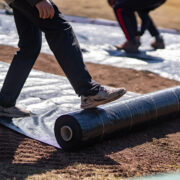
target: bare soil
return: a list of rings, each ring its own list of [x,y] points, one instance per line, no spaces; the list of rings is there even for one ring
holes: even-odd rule
[[[107,140],[87,148],[83,149],[78,152],[68,153],[24,136],[10,130],[4,127],[0,126],[0,180],[9,179],[74,179],[115,179],[152,174],[169,172],[180,171],[180,119],[172,120],[166,121],[156,126],[146,127],[140,131],[133,132],[122,137],[117,136],[110,140]],[[102,84],[117,87],[122,86],[126,87],[129,91],[140,93],[145,93],[154,91],[177,85],[179,85],[180,83],[175,81],[164,78],[150,72],[114,67],[89,63],[87,63],[87,66],[94,79]],[[33,68],[46,72],[63,75],[63,73],[53,56],[45,54],[41,54]],[[17,49],[9,46],[0,45],[0,61],[11,62],[13,55]]]
[[[54,1],[58,6],[63,13],[71,15],[81,16],[93,18],[99,18],[110,19],[115,20],[115,18],[112,8],[108,5],[107,0],[93,0],[89,1],[85,0],[74,0],[76,1],[68,0],[64,0],[60,1],[58,0],[54,0]],[[180,32],[180,18],[179,20],[180,12],[179,8],[180,6],[180,1],[178,0],[167,0],[167,2],[159,8],[151,12],[151,14],[155,22],[158,26],[173,29],[179,30]]]
[[[93,78],[93,79],[102,84],[115,87],[126,87],[128,91],[130,91],[140,93],[146,93],[162,89],[180,84],[180,82],[161,77],[158,75],[148,71],[137,71],[132,69],[122,68],[112,67],[114,66],[103,65],[90,63],[86,63],[88,69]],[[58,75],[63,75],[64,77],[64,74],[62,70],[54,57],[54,56],[42,53],[41,54],[36,62],[34,66],[34,69]],[[0,61],[4,61],[5,62],[10,63],[12,58],[17,49],[18,48],[9,47],[11,46],[0,45]]]

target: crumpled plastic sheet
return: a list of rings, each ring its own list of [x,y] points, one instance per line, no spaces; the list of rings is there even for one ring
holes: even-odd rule
[[[176,33],[170,30],[165,30],[161,31],[164,38],[165,39],[166,49],[159,50],[153,51],[149,44],[154,40],[150,36],[148,32],[143,36],[142,40],[141,53],[134,55],[125,53],[121,51],[117,51],[114,45],[120,44],[125,41],[124,35],[119,27],[112,26],[108,26],[93,24],[86,24],[74,22],[75,23],[71,23],[74,29],[79,41],[83,51],[84,61],[101,64],[113,65],[111,66],[130,68],[140,70],[147,70],[158,74],[164,77],[175,80],[180,81],[180,62],[180,33]],[[0,43],[13,46],[17,46],[18,40],[18,34],[17,36],[15,25],[13,21],[13,17],[1,14],[0,15]],[[52,54],[44,38],[43,37],[43,42],[42,51],[46,53]]]
[[[22,118],[10,118],[0,117],[0,124],[1,124],[29,137],[56,147],[60,148],[60,147],[56,140],[54,133],[54,126],[56,119],[60,117],[61,115],[80,110],[80,99],[75,93],[67,79],[63,77],[55,75],[33,70],[30,75],[25,85],[19,98],[18,97],[17,105],[21,106],[26,109],[31,111],[34,115],[30,117]],[[0,62],[0,89],[2,86],[3,81],[8,69],[9,65],[6,63]],[[126,96],[124,96],[121,100],[133,97],[139,95],[134,93],[128,92]],[[112,104],[116,104],[118,101],[116,101]]]

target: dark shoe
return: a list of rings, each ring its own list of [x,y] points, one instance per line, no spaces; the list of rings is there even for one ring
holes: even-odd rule
[[[138,37],[136,41],[132,41],[130,40],[127,41],[122,45],[117,46],[119,45],[114,46],[117,48],[117,49],[126,51],[128,53],[137,53],[138,51],[138,49],[141,44],[139,38],[138,40]]]
[[[15,106],[11,107],[6,107],[0,106],[0,116],[6,117],[17,118],[22,117],[26,117],[31,115],[29,111],[21,109],[21,108]]]
[[[161,37],[157,38],[156,39],[151,45],[154,49],[164,49],[165,48],[165,44],[163,38]]]
[[[109,102],[110,102],[114,101],[122,96],[127,92],[125,88],[113,88],[105,87],[101,87],[99,91],[96,95],[92,96],[81,96],[81,108],[84,109],[94,108],[100,105],[105,104]]]

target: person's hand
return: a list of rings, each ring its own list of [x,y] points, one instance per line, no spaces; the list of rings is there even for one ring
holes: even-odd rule
[[[54,16],[54,14],[55,12],[53,7],[49,0],[43,0],[41,1],[35,5],[39,12],[39,17],[43,19],[48,19],[49,17],[51,20]]]

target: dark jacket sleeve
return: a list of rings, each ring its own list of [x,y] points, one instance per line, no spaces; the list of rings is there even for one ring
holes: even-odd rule
[[[26,0],[31,6],[34,6],[39,2],[43,0]]]
[[[140,10],[147,9],[152,10],[162,5],[166,0],[116,0],[115,3],[115,7],[120,8],[128,8],[136,10]]]

